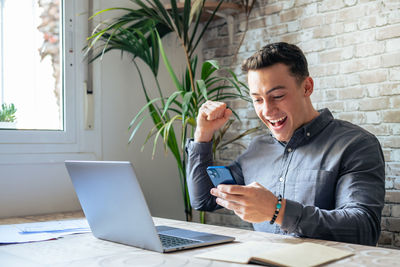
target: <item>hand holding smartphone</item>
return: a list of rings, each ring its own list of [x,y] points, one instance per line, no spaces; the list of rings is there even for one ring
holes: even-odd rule
[[[237,184],[230,171],[226,166],[210,166],[207,168],[207,172],[211,180],[215,187],[216,187],[220,184]]]

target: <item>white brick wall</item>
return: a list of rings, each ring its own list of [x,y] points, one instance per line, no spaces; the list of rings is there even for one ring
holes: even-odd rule
[[[245,79],[239,68],[241,62],[267,43],[279,41],[294,43],[304,51],[308,60],[310,73],[315,81],[315,89],[312,99],[316,108],[329,107],[336,118],[350,121],[377,135],[382,145],[386,162],[386,202],[382,222],[382,234],[379,245],[400,248],[400,0],[299,0],[295,1],[259,0],[249,22],[249,29],[236,61],[232,63],[233,55],[245,27],[243,14],[237,14],[235,25],[236,32],[234,44],[229,44],[225,22],[221,20],[215,22],[206,36],[203,50],[205,59],[217,59],[236,71],[241,79]],[[234,129],[239,132],[258,124],[257,119],[249,106],[241,104],[232,104],[243,119],[242,124],[236,123]],[[231,146],[219,153],[223,163],[232,159],[242,151],[241,146]],[[246,145],[251,138],[240,141]]]

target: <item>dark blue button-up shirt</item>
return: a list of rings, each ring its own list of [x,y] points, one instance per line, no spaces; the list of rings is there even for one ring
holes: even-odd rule
[[[256,181],[276,195],[281,194],[286,200],[286,207],[282,225],[270,225],[268,221],[253,224],[255,230],[274,233],[291,234],[298,236],[370,245],[375,245],[379,237],[381,213],[384,204],[385,184],[385,170],[383,154],[377,138],[365,130],[348,122],[334,119],[329,110],[323,109],[318,117],[296,130],[287,145],[278,141],[270,135],[258,136],[252,141],[247,150],[234,161],[229,167],[238,184],[246,185]],[[211,211],[218,208],[214,197],[209,192],[213,186],[206,172],[206,168],[212,164],[212,143],[199,143],[189,140],[186,149],[188,156],[188,185],[192,206],[196,209]]]

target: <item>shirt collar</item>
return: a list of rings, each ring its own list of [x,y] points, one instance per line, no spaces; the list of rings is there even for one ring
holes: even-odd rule
[[[303,130],[304,133],[307,138],[311,137],[319,133],[320,132],[334,119],[332,114],[329,110],[329,109],[325,108],[317,111],[321,114],[308,123],[299,128],[298,130]]]

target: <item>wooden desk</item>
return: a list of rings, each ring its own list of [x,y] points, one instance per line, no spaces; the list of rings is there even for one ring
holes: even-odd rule
[[[11,245],[0,245],[0,259],[10,258],[6,266],[110,266],[188,266],[192,267],[201,266],[244,266],[239,264],[205,260],[192,257],[196,254],[234,244],[232,243],[164,254],[144,250],[137,248],[96,239],[91,233],[66,236],[57,240]],[[357,245],[328,241],[305,239],[309,241],[355,252],[354,256],[329,264],[324,266],[400,266],[400,250]],[[237,242],[254,241],[285,242],[296,243],[304,241],[303,239],[246,230],[194,223],[158,218],[154,218],[155,223],[194,230],[234,236]],[[39,216],[33,216],[5,219],[0,220],[0,224],[11,224],[64,219],[81,218],[84,214],[79,213],[67,213]]]

